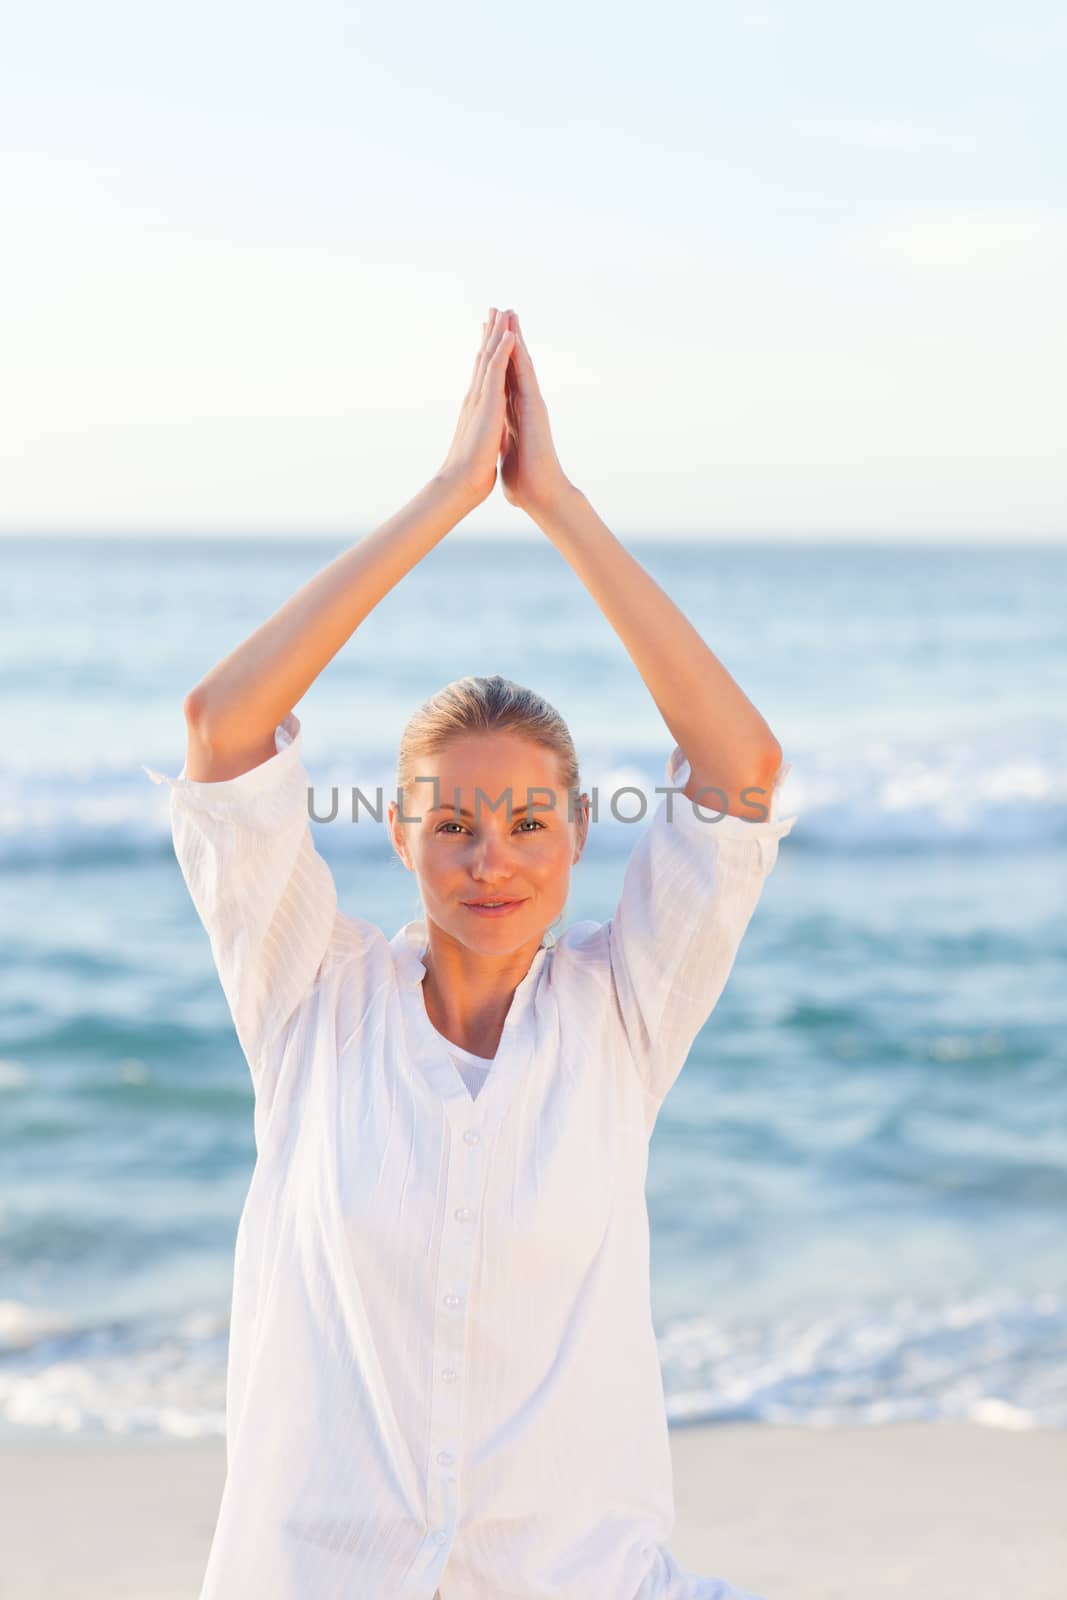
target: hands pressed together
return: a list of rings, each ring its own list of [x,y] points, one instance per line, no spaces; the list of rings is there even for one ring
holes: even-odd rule
[[[535,517],[548,513],[571,486],[558,461],[552,437],[547,410],[515,311],[490,308],[469,387],[450,448],[439,475],[464,485],[474,505],[480,504],[492,492],[499,471],[506,500]]]

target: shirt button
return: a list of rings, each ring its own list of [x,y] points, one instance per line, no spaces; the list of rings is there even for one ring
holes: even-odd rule
[[[455,1217],[462,1222],[469,1221],[473,1216],[473,1211],[467,1207],[460,1207],[455,1212]]]
[[[458,1307],[461,1303],[461,1297],[453,1293],[450,1293],[444,1296],[444,1303],[451,1307]]]
[[[448,1466],[452,1464],[454,1460],[453,1455],[446,1451],[438,1452],[436,1459],[438,1463],[443,1466]]]
[[[480,1140],[480,1136],[478,1132],[474,1130],[466,1130],[463,1136],[465,1141],[470,1145],[477,1144]]]
[[[458,1373],[453,1369],[447,1368],[442,1371],[441,1376],[444,1382],[449,1382],[455,1381]]]

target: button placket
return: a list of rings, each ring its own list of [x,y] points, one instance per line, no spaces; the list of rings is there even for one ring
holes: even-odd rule
[[[427,1503],[431,1525],[451,1525],[455,1514],[466,1321],[484,1181],[482,1132],[470,1125],[462,1130],[462,1143],[457,1136],[461,1126],[457,1100],[450,1103],[448,1121],[451,1136],[447,1162],[444,1215],[440,1256],[430,1416]]]
[[[422,1569],[426,1577],[440,1570],[448,1541],[455,1531],[457,1464],[447,1467],[435,1462],[438,1450],[458,1457],[466,1318],[485,1179],[485,1156],[515,1095],[533,1050],[533,1041],[522,1024],[547,953],[540,949],[513,1000],[493,1069],[474,1103],[430,1022],[418,986],[425,971],[422,959],[427,947],[424,924],[407,925],[392,941],[403,978],[402,999],[416,1046],[417,1066],[443,1115],[450,1134],[437,1269],[427,1471],[427,1531]],[[473,1212],[469,1220],[459,1221],[453,1212],[464,1207]]]

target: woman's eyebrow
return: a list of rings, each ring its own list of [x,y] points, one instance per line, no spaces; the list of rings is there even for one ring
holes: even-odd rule
[[[438,811],[447,811],[455,815],[467,818],[471,818],[474,814],[465,808],[458,808],[453,805],[441,805],[430,808],[426,814],[430,815]],[[548,805],[540,805],[533,807],[524,804],[511,807],[512,815],[523,813],[535,808],[539,813],[554,808]]]

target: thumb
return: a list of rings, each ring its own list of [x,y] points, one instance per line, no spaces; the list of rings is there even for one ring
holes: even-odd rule
[[[512,352],[512,348],[515,342],[515,336],[510,328],[502,334],[498,345],[492,357],[493,364],[499,369],[506,371],[508,360]]]

